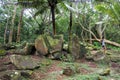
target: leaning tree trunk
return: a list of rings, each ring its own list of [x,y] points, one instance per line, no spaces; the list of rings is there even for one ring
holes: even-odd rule
[[[70,50],[71,46],[72,42],[71,43],[72,35],[72,11],[70,11],[70,18],[69,29],[68,28],[69,32],[68,30],[69,34],[69,39],[68,46],[68,50],[71,54],[71,48]],[[72,3],[70,5],[72,8]]]
[[[7,21],[4,34],[4,43],[5,45],[7,41],[7,37],[6,34],[7,36],[8,24],[9,18],[7,18]]]
[[[24,9],[21,10],[20,18],[18,26],[17,37],[17,38],[16,42],[20,42],[20,34],[21,30],[22,20]]]
[[[14,9],[14,11],[11,24],[9,37],[9,43],[11,43],[13,38],[13,34],[14,24],[16,13],[17,6],[15,4]]]

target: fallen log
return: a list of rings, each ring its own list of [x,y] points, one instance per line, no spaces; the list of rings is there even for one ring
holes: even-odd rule
[[[120,44],[106,39],[105,40],[104,39],[105,43],[118,47],[120,47]],[[100,42],[102,40],[98,39],[93,39],[91,40]]]

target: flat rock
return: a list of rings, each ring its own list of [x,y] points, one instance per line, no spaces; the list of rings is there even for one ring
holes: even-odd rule
[[[29,56],[25,56],[17,55],[10,55],[10,60],[12,63],[13,64],[19,69],[34,69],[38,67],[39,67],[39,61],[37,61],[33,59]]]

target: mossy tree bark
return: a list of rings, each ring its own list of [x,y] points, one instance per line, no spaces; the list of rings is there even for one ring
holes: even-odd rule
[[[22,19],[24,11],[24,7],[21,11],[20,18],[18,26],[17,37],[17,38],[16,42],[20,42],[20,35],[22,23]]]
[[[70,11],[70,18],[69,29],[68,28],[69,32],[68,30],[69,34],[69,38],[68,47],[68,52],[71,53],[71,49],[70,49],[72,45],[72,41],[71,43],[72,39],[71,41],[72,37],[72,11]],[[72,8],[72,3],[70,5]]]
[[[7,18],[7,21],[4,34],[4,44],[8,43],[7,42],[7,34],[8,36],[7,32],[8,28],[8,24],[9,18]]]
[[[14,10],[12,20],[10,30],[9,39],[9,43],[11,43],[13,38],[13,35],[14,23],[16,15],[17,5],[14,5]]]
[[[48,0],[48,3],[50,7],[52,15],[52,19],[53,31],[53,35],[56,35],[56,31],[55,18],[55,10],[57,2],[57,0]]]

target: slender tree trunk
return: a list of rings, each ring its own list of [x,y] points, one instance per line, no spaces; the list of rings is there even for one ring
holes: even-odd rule
[[[92,43],[92,34],[89,32],[89,41],[91,45]],[[89,25],[89,30],[90,32],[91,31],[91,27]]]
[[[20,34],[21,30],[22,20],[24,9],[21,10],[20,18],[18,26],[17,37],[17,38],[16,42],[20,42]]]
[[[104,24],[102,21],[102,17],[103,18],[102,14],[100,12],[100,16],[99,21],[100,21],[97,25],[96,29],[100,39],[102,39],[102,36],[104,35],[102,35],[104,31],[102,30],[105,30],[104,27],[103,23]]]
[[[55,18],[55,13],[54,9],[55,11],[55,6],[51,6],[52,19],[53,31],[53,35],[56,35],[56,31]]]
[[[14,23],[16,14],[17,4],[16,6],[15,4],[14,9],[12,20],[10,30],[9,39],[9,43],[11,43],[13,38],[13,33]]]
[[[8,22],[9,18],[7,18],[7,21],[4,34],[4,44],[6,44],[7,40],[7,35],[6,37],[8,28]]]
[[[71,53],[70,47],[71,49],[71,45],[72,41],[71,43],[72,39],[72,11],[70,11],[70,20],[68,32],[69,32],[69,38],[68,47],[68,51]],[[70,5],[72,8],[72,3]]]

